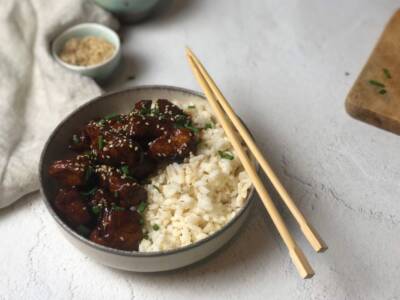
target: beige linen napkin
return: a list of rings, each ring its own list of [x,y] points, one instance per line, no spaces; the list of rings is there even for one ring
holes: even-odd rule
[[[91,98],[100,94],[101,90],[93,80],[80,76],[65,69],[56,63],[50,55],[49,48],[52,38],[71,25],[83,22],[96,22],[105,24],[112,27],[116,27],[117,23],[110,15],[95,5],[92,1],[82,0],[59,0],[55,1],[41,0],[2,0],[0,15],[0,208],[7,206],[26,194],[38,189],[38,177],[37,173],[39,157],[44,143],[51,131],[63,117],[76,107]]]

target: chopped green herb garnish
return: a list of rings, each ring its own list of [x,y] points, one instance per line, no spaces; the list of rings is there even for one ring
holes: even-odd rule
[[[219,154],[221,158],[231,160],[235,159],[234,158],[234,156],[230,153],[227,151],[218,151],[218,155]]]
[[[382,88],[386,87],[385,86],[384,84],[378,81],[374,80],[369,80],[369,82],[368,80],[369,84]]]
[[[186,128],[190,130],[195,133],[198,133],[200,129],[194,126],[193,126],[191,122],[187,120],[177,119],[175,124],[174,125],[175,128]]]
[[[98,136],[98,146],[100,150],[104,147],[105,142],[103,136],[99,135],[101,136]]]
[[[82,195],[87,196],[94,195],[96,192],[98,188],[96,187],[94,187],[88,191],[82,192],[81,193]]]
[[[188,116],[182,115],[178,115],[177,117],[176,115],[174,127],[177,128],[186,128],[194,132],[194,133],[198,133],[199,132],[199,128],[196,128],[187,117]]]
[[[212,129],[214,127],[213,123],[206,123],[204,129]]]
[[[117,191],[115,192],[114,193],[114,197],[117,198],[118,198],[119,195]]]
[[[87,169],[86,170],[84,179],[86,183],[87,182],[88,182],[92,176],[94,171],[93,172],[93,168],[90,166],[89,165]]]
[[[137,208],[137,212],[141,214],[145,211],[147,204],[146,202],[142,201]]]
[[[144,224],[144,220],[142,217],[139,221],[139,224],[142,225]]]
[[[143,115],[144,116],[145,116],[151,113],[151,108],[142,107],[139,112],[139,114]]]
[[[386,89],[381,89],[379,92],[379,94],[383,95],[387,93]]]
[[[187,121],[188,121],[186,116],[184,115],[179,115],[175,117],[175,123],[176,121],[175,125],[177,128],[181,127],[185,127],[183,126],[187,125]]]
[[[78,233],[86,237],[90,235],[91,231],[89,228],[83,225],[78,225],[76,229]]]
[[[92,206],[91,209],[93,213],[93,214],[98,215],[99,215],[101,211],[101,207],[96,205],[97,206]]]
[[[151,109],[150,114],[155,116],[160,115],[160,112],[158,107],[154,107],[156,108]]]
[[[127,176],[131,176],[130,175],[129,167],[126,165],[124,165],[120,168],[122,173]]]
[[[72,139],[73,143],[75,144],[79,144],[80,142],[79,138],[77,134],[73,134]]]
[[[188,108],[190,109],[194,109],[195,107],[195,105],[189,105]]]
[[[129,168],[127,165],[123,165],[120,169],[122,173],[126,178],[131,179],[135,179],[131,176]]]
[[[148,233],[144,233],[143,238],[144,239],[148,240],[149,238]]]
[[[105,122],[105,120],[104,119],[100,119],[97,123],[98,125],[103,126]]]
[[[115,204],[112,205],[112,210],[117,211],[125,211],[125,208],[123,207],[118,206]]]
[[[160,193],[161,193],[160,189],[156,186],[154,184],[153,187]]]
[[[199,128],[195,127],[191,125],[188,124],[184,126],[186,128],[190,130],[195,133],[198,133],[199,132]]]
[[[106,120],[110,120],[118,118],[118,119],[120,118],[120,114],[116,113],[115,113],[108,115],[103,118]]]
[[[158,231],[160,228],[158,224],[153,224],[152,228],[153,228],[154,231]]]
[[[391,79],[392,78],[390,73],[388,69],[384,68],[383,69],[384,74],[387,79]]]

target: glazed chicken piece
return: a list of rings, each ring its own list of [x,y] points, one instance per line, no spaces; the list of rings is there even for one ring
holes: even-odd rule
[[[128,208],[134,206],[138,205],[141,201],[146,201],[147,197],[147,191],[134,180],[129,178],[124,174],[109,166],[105,165],[101,165],[96,168],[95,171],[99,176],[100,180],[100,185],[105,188],[111,193],[117,196],[119,200],[120,206]]]
[[[107,137],[108,136],[112,136],[114,133],[112,129],[115,126],[121,125],[125,116],[123,115],[115,115],[115,117],[105,119],[107,118],[93,120],[86,124],[82,130],[90,140],[92,148],[96,150],[99,140],[99,136]]]
[[[71,141],[69,145],[69,149],[70,149],[73,151],[80,153],[84,151],[86,151],[90,149],[90,140],[88,136],[84,130],[78,132],[72,136]]]
[[[106,190],[101,188],[98,188],[95,192],[93,196],[91,198],[89,204],[90,207],[97,207],[99,211],[104,209],[107,208],[111,208],[112,204],[116,202],[118,200]]]
[[[161,99],[157,100],[157,107],[160,113],[161,114],[165,116],[168,121],[173,122],[184,122],[188,120],[189,120],[189,116],[186,115],[184,111],[174,104],[169,101],[169,100],[164,99]]]
[[[139,243],[143,236],[141,226],[140,224],[141,216],[136,212],[128,210],[114,209],[106,210],[100,223],[96,229],[91,233],[90,238],[92,241],[101,245],[113,248],[130,251],[134,250],[138,250]]]
[[[151,156],[155,159],[161,160],[180,161],[194,151],[196,146],[196,138],[194,134],[191,130],[184,128],[175,129],[173,135],[167,135],[159,137],[149,144],[149,152]]]
[[[137,102],[136,102],[134,106],[134,110],[135,110],[139,112],[144,110],[149,111],[150,111],[152,104],[152,100],[141,100]]]
[[[135,179],[141,180],[147,177],[155,171],[157,167],[157,162],[150,158],[148,153],[144,152],[142,158],[140,162],[135,168],[131,169],[130,168],[130,172]]]
[[[187,122],[189,117],[177,106],[167,100],[159,99],[156,104],[153,110],[151,109],[152,101],[150,100],[142,100],[136,103],[134,111],[128,115],[124,125],[128,125],[129,127],[123,126],[127,134],[132,137],[141,139],[146,138],[150,141],[151,140],[167,134],[171,134],[177,122],[183,123]]]
[[[172,131],[174,127],[172,123],[166,121],[161,118],[154,116],[143,116],[132,113],[125,118],[124,124],[120,125],[122,132],[130,137],[134,139],[144,140],[149,141],[162,135],[167,134]]]
[[[113,165],[117,167],[125,164],[132,168],[136,167],[143,155],[142,152],[141,145],[125,135],[124,134],[128,127],[124,125],[126,121],[126,116],[118,116],[118,118],[107,120],[102,119],[102,122],[97,122],[91,121],[86,125],[85,130],[90,140],[91,147],[97,155],[97,158],[101,163]]]
[[[83,130],[88,137],[90,141],[91,147],[95,149],[97,148],[98,141],[101,134],[101,131],[102,127],[98,122],[94,121],[90,121],[84,128]]]
[[[60,189],[54,201],[54,206],[57,211],[63,218],[66,222],[72,226],[86,225],[92,221],[92,218],[90,214],[87,209],[87,207],[84,202],[84,199],[80,193],[75,189]]]
[[[115,136],[102,137],[101,135],[101,139],[97,146],[98,148],[98,158],[100,162],[116,166],[127,165],[131,168],[136,167],[139,163],[143,155],[140,144],[133,141],[129,138],[113,135]]]
[[[120,122],[118,122],[111,120],[106,121],[103,119],[96,121],[91,121],[85,126],[83,130],[88,137],[90,141],[90,143],[91,149],[98,150],[99,146],[102,142],[100,140],[113,135],[113,133],[111,130],[112,126]]]
[[[89,167],[89,161],[86,156],[78,155],[75,159],[62,160],[54,161],[50,166],[48,170],[49,175],[55,178],[61,185],[66,186],[81,186],[85,184],[87,180],[87,171]]]
[[[137,183],[131,180],[125,179],[120,178],[122,177],[116,176],[111,176],[108,181],[108,187],[109,191],[117,195],[118,195],[120,206],[127,208],[138,205],[141,202],[147,200],[147,191],[141,186]]]

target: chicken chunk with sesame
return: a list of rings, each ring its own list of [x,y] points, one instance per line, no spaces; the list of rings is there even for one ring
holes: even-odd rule
[[[184,128],[177,128],[172,135],[168,136],[162,136],[156,139],[150,143],[149,148],[149,152],[152,158],[160,160],[180,161],[189,155],[189,153],[194,151],[196,146],[196,138],[193,132],[188,129]]]
[[[103,142],[100,146],[98,154],[98,158],[100,162],[118,167],[122,165],[127,165],[132,168],[136,167],[140,161],[143,155],[140,144],[136,143],[132,139],[124,137],[118,136],[109,136],[111,137],[104,138]]]
[[[97,228],[91,233],[90,238],[92,241],[101,245],[117,249],[129,251],[138,250],[139,244],[143,236],[141,229],[141,216],[136,212],[128,210],[114,209],[106,210]]]
[[[80,234],[89,238],[94,242],[108,247],[130,251],[137,250],[143,235],[142,228],[143,220],[141,215],[145,211],[148,196],[146,188],[142,185],[152,173],[173,161],[180,162],[196,150],[199,129],[194,127],[190,116],[176,105],[166,99],[160,99],[156,101],[143,100],[136,103],[133,110],[126,114],[113,114],[92,120],[73,134],[68,148],[74,152],[73,158],[55,161],[48,167],[48,174],[58,182],[59,186],[58,191],[52,202],[56,212],[65,222]]]
[[[85,225],[91,222],[92,218],[85,204],[83,196],[75,189],[60,189],[54,201],[54,206],[56,210],[64,219],[67,223],[73,226]]]
[[[84,156],[78,156],[74,159],[62,160],[58,160],[53,162],[50,166],[48,170],[49,175],[55,178],[61,185],[66,186],[81,186],[85,184],[88,179],[88,175],[87,172],[89,168],[89,163],[88,159]]]
[[[95,169],[96,174],[98,174],[100,181],[100,185],[105,188],[111,193],[115,195],[119,198],[119,203],[124,207],[129,207],[137,205],[142,201],[145,201],[147,198],[147,193],[145,189],[134,180],[128,177],[123,173],[121,171],[114,168],[106,165],[102,165]]]

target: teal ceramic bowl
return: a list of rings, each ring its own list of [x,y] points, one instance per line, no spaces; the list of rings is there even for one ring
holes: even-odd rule
[[[121,58],[121,49],[120,40],[117,34],[111,29],[103,25],[95,23],[82,23],[68,29],[62,33],[53,41],[51,49],[52,54],[56,61],[64,67],[70,70],[85,76],[88,76],[100,82],[104,81],[116,70]],[[60,59],[59,54],[67,41],[72,38],[81,38],[86,36],[95,36],[104,39],[114,45],[115,50],[112,56],[108,59],[96,65],[84,66],[79,66],[66,63]]]
[[[121,20],[127,23],[139,22],[148,16],[157,9],[158,5],[166,0],[95,0],[95,2],[106,10],[118,16]]]

